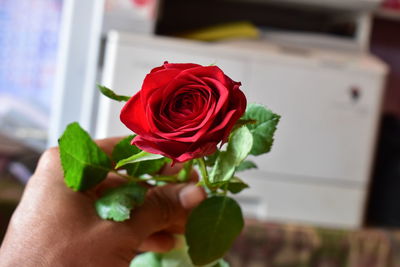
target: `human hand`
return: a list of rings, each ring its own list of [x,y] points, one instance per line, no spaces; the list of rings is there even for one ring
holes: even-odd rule
[[[203,190],[193,184],[180,184],[151,188],[148,192],[144,204],[133,211],[129,220],[122,222],[104,221],[96,214],[94,203],[100,194],[106,190],[122,183],[121,178],[111,174],[98,186],[86,192],[75,192],[65,186],[57,148],[48,149],[42,156],[37,168],[27,185],[22,199],[11,220],[7,233],[0,250],[0,266],[33,266],[37,267],[60,266],[81,266],[112,267],[127,266],[138,250],[147,251],[165,252],[173,248],[175,243],[173,235],[179,233],[183,233],[188,213],[206,197]],[[114,145],[121,139],[117,138],[110,138],[96,142],[106,153],[110,154]],[[167,168],[164,174],[170,174],[177,170]]]

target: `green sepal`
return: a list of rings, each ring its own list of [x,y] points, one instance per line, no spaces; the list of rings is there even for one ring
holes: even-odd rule
[[[101,85],[97,85],[98,88],[103,95],[113,100],[119,101],[119,102],[123,101],[125,102],[129,100],[131,98],[128,96],[118,95],[113,91],[110,89],[106,87]]]

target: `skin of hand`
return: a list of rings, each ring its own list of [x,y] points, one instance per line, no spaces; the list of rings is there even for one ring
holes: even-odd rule
[[[203,189],[192,184],[174,184],[149,189],[144,204],[133,211],[129,220],[122,222],[116,222],[100,219],[96,213],[94,206],[95,200],[106,190],[122,183],[121,178],[110,174],[105,180],[96,187],[85,192],[75,192],[65,186],[63,179],[63,174],[59,158],[59,152],[57,148],[51,148],[43,154],[33,175],[27,185],[20,203],[11,219],[5,238],[0,249],[0,267],[20,266],[31,267],[67,266],[126,267],[138,251],[146,251],[165,252],[173,248],[175,244],[174,234],[183,233],[187,217],[191,209],[198,205],[206,197]],[[112,148],[121,138],[110,138],[97,141],[98,145],[107,153],[111,154]],[[162,173],[169,174],[178,171],[167,167]]]

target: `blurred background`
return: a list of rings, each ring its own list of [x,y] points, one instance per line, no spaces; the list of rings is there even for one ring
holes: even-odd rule
[[[68,123],[77,121],[96,138],[127,134],[118,119],[121,104],[109,101],[97,94],[96,83],[105,84],[120,94],[131,95],[138,91],[146,72],[167,60],[171,62],[194,62],[205,65],[216,64],[235,80],[242,81],[243,89],[251,102],[263,103],[282,116],[273,150],[266,158],[257,159],[258,169],[242,174],[252,188],[237,197],[252,225],[238,242],[230,259],[239,266],[322,266],[400,266],[400,239],[397,230],[400,224],[400,0],[178,0],[0,0],[0,238],[42,151],[55,144]],[[358,246],[366,240],[372,244],[364,250]]]

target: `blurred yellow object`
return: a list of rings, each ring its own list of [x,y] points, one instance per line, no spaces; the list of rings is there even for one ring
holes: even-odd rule
[[[179,35],[179,37],[196,40],[203,41],[216,41],[225,39],[238,38],[259,38],[260,34],[259,30],[255,26],[249,22],[235,22],[231,23],[228,23],[204,28],[187,33]]]

